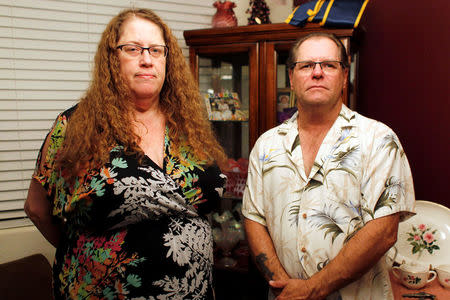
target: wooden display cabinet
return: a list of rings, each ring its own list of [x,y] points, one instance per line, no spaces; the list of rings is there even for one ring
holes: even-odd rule
[[[278,124],[282,105],[277,99],[285,99],[288,95],[292,103],[289,85],[288,71],[285,65],[289,50],[296,39],[309,33],[322,31],[336,34],[343,42],[347,49],[351,65],[348,85],[344,92],[343,100],[351,109],[355,105],[357,81],[357,67],[356,32],[352,29],[326,29],[316,24],[309,24],[301,28],[287,24],[267,24],[220,28],[216,28],[184,31],[184,36],[189,49],[189,56],[191,69],[203,95],[213,95],[205,98],[205,102],[212,107],[213,113],[210,118],[219,140],[229,157],[237,161],[248,159],[249,153],[259,135]],[[215,266],[216,294],[217,299],[265,299],[267,294],[267,285],[251,262],[240,257],[241,263],[233,267]],[[226,210],[235,211],[236,204],[240,202],[241,193],[235,191],[223,199],[219,213]],[[241,105],[233,105],[230,113],[219,96],[218,105],[213,98],[220,93],[226,94],[235,93]],[[247,114],[248,118],[233,118],[236,109]],[[220,259],[220,250],[214,256]],[[223,107],[223,111],[216,107]]]

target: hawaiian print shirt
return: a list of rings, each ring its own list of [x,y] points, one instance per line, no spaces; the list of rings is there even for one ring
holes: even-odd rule
[[[411,171],[407,159],[400,143],[394,132],[384,124],[362,116],[343,105],[340,114],[326,136],[319,150],[309,176],[305,175],[297,125],[297,114],[282,124],[264,133],[257,141],[250,155],[248,180],[243,199],[243,212],[244,216],[267,227],[279,258],[287,273],[293,278],[308,278],[320,270],[339,253],[345,243],[365,224],[371,220],[402,211],[401,221],[413,214],[415,199]],[[345,300],[393,299],[388,271],[383,259],[360,279],[341,289],[338,294],[331,295],[329,299],[340,297]]]
[[[54,167],[55,159],[61,149],[68,120],[75,107],[59,115],[48,137],[48,151],[41,150],[33,178],[41,182],[53,207],[53,217],[64,222],[63,235],[57,249],[53,268],[54,294],[57,299],[213,299],[212,286],[213,243],[210,225],[205,215],[219,199],[225,182],[224,177],[216,166],[207,166],[190,153],[187,144],[181,147],[178,155],[173,154],[169,137],[166,129],[164,165],[162,169],[146,156],[141,164],[135,155],[126,154],[120,144],[111,148],[109,163],[100,167],[89,166],[69,185]]]

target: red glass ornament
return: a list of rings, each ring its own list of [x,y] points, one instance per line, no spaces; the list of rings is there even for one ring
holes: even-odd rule
[[[237,6],[234,2],[228,1],[217,1],[212,5],[217,8],[217,12],[215,14],[212,19],[212,26],[216,28],[219,27],[230,27],[237,26],[237,19],[233,10],[233,8]]]

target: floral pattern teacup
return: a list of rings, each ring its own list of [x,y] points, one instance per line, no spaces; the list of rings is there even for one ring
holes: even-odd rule
[[[418,265],[408,264],[404,264],[397,266],[392,267],[392,271],[395,277],[397,277],[403,285],[410,289],[419,289],[423,287],[428,283],[435,279],[436,275],[437,275],[435,271],[431,270],[424,266]]]
[[[444,288],[449,289],[450,289],[450,264],[445,264],[447,265],[441,265],[435,268],[438,275],[438,279],[440,283]]]

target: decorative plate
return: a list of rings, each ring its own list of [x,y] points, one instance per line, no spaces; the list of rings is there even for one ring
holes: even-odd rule
[[[404,261],[411,264],[420,264],[428,267],[431,264],[433,268],[443,264],[450,264],[450,209],[436,203],[428,201],[416,200],[416,215],[403,222],[399,225],[398,237],[395,246],[398,252],[395,258],[395,251],[390,250],[387,255],[396,262],[400,264]]]

